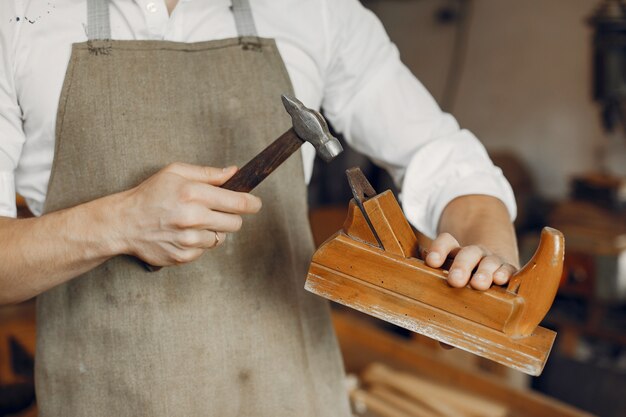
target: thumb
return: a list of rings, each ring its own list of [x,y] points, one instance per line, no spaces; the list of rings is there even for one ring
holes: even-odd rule
[[[183,163],[175,163],[166,167],[164,171],[176,174],[190,180],[209,184],[211,185],[220,186],[233,176],[237,171],[237,167],[233,166],[224,168],[201,166]]]

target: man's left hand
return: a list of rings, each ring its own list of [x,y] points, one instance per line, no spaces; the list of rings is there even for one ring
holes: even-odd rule
[[[518,269],[481,245],[471,245],[462,247],[456,239],[449,233],[441,233],[433,242],[427,253],[425,260],[427,265],[436,268],[441,268],[448,258],[454,258],[449,270],[448,280],[449,286],[460,288],[468,285],[477,290],[488,290],[493,283],[504,286]]]
[[[436,268],[441,268],[448,259],[454,259],[449,267],[448,282],[450,286],[460,288],[468,285],[477,290],[488,290],[493,283],[500,285],[506,284],[519,267],[519,259],[515,231],[507,209],[501,201],[493,197],[480,195],[469,195],[456,198],[447,205],[442,214],[439,223],[439,235],[432,243],[424,256],[427,265]]]

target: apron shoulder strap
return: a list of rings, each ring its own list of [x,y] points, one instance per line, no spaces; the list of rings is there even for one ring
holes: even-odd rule
[[[257,32],[249,1],[250,0],[232,0],[232,9],[239,37],[258,37]]]
[[[87,34],[89,40],[106,40],[111,39],[111,34],[109,14],[109,0],[87,0]],[[257,32],[249,1],[250,0],[232,0],[232,10],[234,17],[239,38],[240,37],[257,36]]]
[[[89,40],[106,40],[111,39],[111,34],[109,14],[109,0],[87,0],[87,35]]]

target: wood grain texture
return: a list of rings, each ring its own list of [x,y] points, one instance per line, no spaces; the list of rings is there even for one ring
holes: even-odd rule
[[[379,247],[372,231],[365,220],[361,211],[354,201],[355,200],[351,200],[348,206],[348,211],[346,219],[343,225],[342,230],[353,239],[366,243],[373,246]]]
[[[243,192],[250,192],[296,151],[300,148],[303,142],[296,134],[292,127],[268,146],[239,170],[235,175],[222,185],[222,188],[234,191]]]
[[[375,385],[368,389],[368,390],[372,395],[379,398],[403,411],[408,413],[413,417],[440,417],[443,415],[432,410],[432,408],[425,406],[415,400],[411,400],[404,396],[382,385]]]
[[[418,256],[418,250],[419,246],[418,241],[412,229],[404,215],[392,192],[388,190],[367,201],[363,205],[368,214],[377,234],[382,242],[386,252],[392,254],[406,258]]]
[[[493,401],[433,382],[408,373],[398,371],[379,363],[371,364],[363,373],[362,377],[364,381],[370,384],[382,384],[404,394],[406,396],[424,404],[443,415],[457,415],[461,417],[506,417],[508,413],[508,408]]]
[[[374,413],[375,414],[380,417],[414,417],[413,415],[405,412],[381,398],[366,391],[358,389],[351,392],[350,395],[351,400],[355,403],[357,409]]]
[[[437,416],[442,417],[473,417],[461,411],[452,406],[445,401],[442,401],[438,398],[430,396],[429,390],[422,392],[415,392],[409,387],[400,387],[403,395],[411,399],[419,404],[429,410]],[[384,398],[384,394],[380,397]],[[387,393],[387,399],[389,396]]]
[[[446,283],[447,271],[428,267],[417,257],[418,242],[392,192],[385,192],[367,200],[363,205],[372,224],[372,231],[357,206],[351,202],[343,229],[322,245],[313,257],[305,288],[314,293],[392,323],[533,375],[538,375],[542,370],[555,338],[554,332],[537,327],[553,302],[562,272],[564,245],[562,234],[555,229],[545,228],[538,251],[528,264],[513,277],[507,289],[495,286],[486,291],[476,291],[470,288],[452,288]],[[374,234],[382,241],[384,249],[377,244]]]
[[[525,336],[531,334],[534,329],[543,319],[549,310],[557,293],[563,269],[564,253],[564,237],[558,230],[546,227],[542,230],[541,238],[538,248],[531,260],[517,273],[511,278],[507,290],[515,293],[524,300],[525,304],[516,320],[510,321],[505,328],[506,333],[513,336]]]
[[[477,370],[470,372],[448,362],[422,346],[411,343],[405,339],[382,329],[361,317],[351,313],[333,311],[333,321],[348,373],[360,373],[373,362],[382,362],[389,366],[409,372],[414,372],[427,379],[483,397],[505,405],[511,410],[510,417],[595,417],[591,414],[534,391],[510,387],[501,379]]]
[[[451,287],[447,284],[446,277],[447,273],[427,266],[420,259],[396,256],[372,246],[355,240],[340,232],[319,249],[314,256],[313,263],[323,266],[328,265],[335,270],[382,289],[405,296],[411,299],[458,315],[497,330],[502,330],[511,316],[521,307],[520,300],[516,295],[497,287],[490,291],[483,292]]]
[[[508,337],[504,333],[461,317],[390,291],[376,287],[363,281],[320,265],[312,264],[304,288],[318,295],[406,329],[416,332],[458,348],[486,358],[531,375],[539,375],[544,366],[556,336],[555,332],[540,327],[530,336],[518,339]]]

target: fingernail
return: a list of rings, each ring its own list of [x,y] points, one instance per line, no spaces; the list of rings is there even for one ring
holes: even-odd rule
[[[431,263],[437,263],[440,261],[441,257],[437,252],[430,252],[427,256],[427,260]]]
[[[502,272],[496,272],[494,275],[494,279],[497,280],[501,280],[505,278],[505,274]]]
[[[463,272],[459,269],[452,269],[449,273],[449,278],[454,281],[462,279],[463,275]]]
[[[475,280],[482,281],[486,279],[486,275],[485,275],[482,273],[475,273],[473,277]]]

